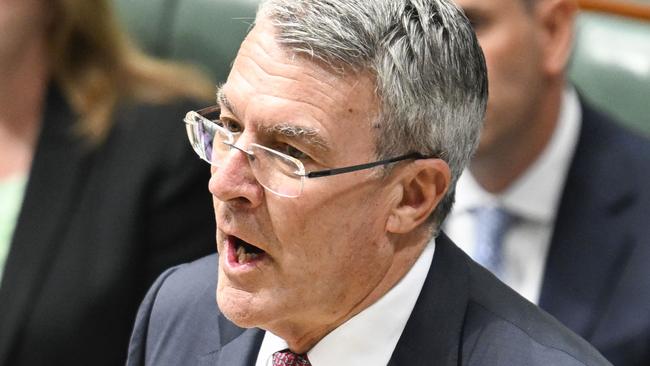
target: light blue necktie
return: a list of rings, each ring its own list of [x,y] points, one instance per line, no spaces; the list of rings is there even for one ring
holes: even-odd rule
[[[499,207],[481,207],[473,211],[476,221],[476,232],[474,259],[493,273],[498,277],[502,279],[503,271],[503,237],[510,226],[516,217],[503,208]]]

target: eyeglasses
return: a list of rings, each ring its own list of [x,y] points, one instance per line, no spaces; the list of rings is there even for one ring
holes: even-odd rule
[[[226,123],[220,117],[220,106],[213,106],[196,111],[191,111],[186,114],[184,121],[186,125],[187,134],[191,145],[200,158],[218,168],[227,157],[228,153],[233,149],[243,152],[247,157],[253,174],[256,179],[263,187],[277,195],[285,197],[298,197],[302,192],[305,178],[315,178],[335,175],[362,170],[410,159],[422,159],[431,158],[437,156],[425,156],[419,153],[412,153],[388,159],[357,165],[332,169],[307,172],[302,162],[297,158],[252,142],[247,148],[236,146],[236,136],[240,133],[229,130]]]

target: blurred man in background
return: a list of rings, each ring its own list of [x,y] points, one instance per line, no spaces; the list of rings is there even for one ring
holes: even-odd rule
[[[470,255],[531,301],[537,303],[592,343],[616,365],[650,364],[650,253],[650,172],[650,143],[627,131],[583,101],[566,79],[565,70],[571,53],[576,5],[573,0],[457,0],[472,22],[486,57],[489,81],[489,99],[486,120],[479,147],[466,173],[459,180],[456,205],[444,230]]]

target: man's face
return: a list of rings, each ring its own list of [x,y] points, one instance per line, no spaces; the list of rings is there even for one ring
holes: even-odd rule
[[[509,145],[520,140],[530,128],[530,123],[538,112],[537,105],[544,86],[544,79],[538,25],[532,9],[527,9],[523,0],[455,0],[463,8],[474,26],[478,39],[486,58],[489,83],[489,97],[485,123],[476,157],[491,153],[493,149]]]
[[[387,183],[373,169],[324,178],[306,179],[302,194],[297,198],[280,197],[266,190],[255,180],[246,156],[233,148],[221,166],[213,169],[209,187],[213,195],[217,226],[217,244],[220,255],[217,297],[220,310],[239,326],[303,333],[314,332],[345,317],[378,286],[393,262],[394,250],[385,237],[385,226],[388,215]],[[375,159],[373,122],[377,115],[378,102],[374,94],[375,86],[373,79],[366,75],[334,74],[304,58],[292,55],[277,46],[269,26],[262,22],[257,24],[242,45],[223,90],[222,117],[242,132],[235,145],[243,147],[256,143],[296,156],[302,160],[307,171],[326,169],[369,162]],[[236,253],[243,240],[261,250],[262,254],[240,261]],[[289,131],[308,131],[309,138],[301,139]]]

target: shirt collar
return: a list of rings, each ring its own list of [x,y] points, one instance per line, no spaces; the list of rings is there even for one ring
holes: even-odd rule
[[[576,91],[570,85],[564,90],[557,126],[548,144],[537,159],[505,192],[495,195],[484,190],[476,181],[468,170],[463,173],[458,182],[457,189],[455,211],[459,213],[481,206],[498,205],[523,218],[537,222],[548,223],[553,221],[561,196],[566,177],[577,143],[581,122],[581,110]]]
[[[395,286],[376,302],[335,329],[318,342],[307,354],[312,366],[334,365],[341,366],[372,365],[385,365],[389,362],[390,358],[414,307],[430,268],[435,250],[435,239],[432,239],[409,271]],[[284,340],[267,331],[259,351],[256,366],[263,366],[270,365],[273,353],[288,348]]]

